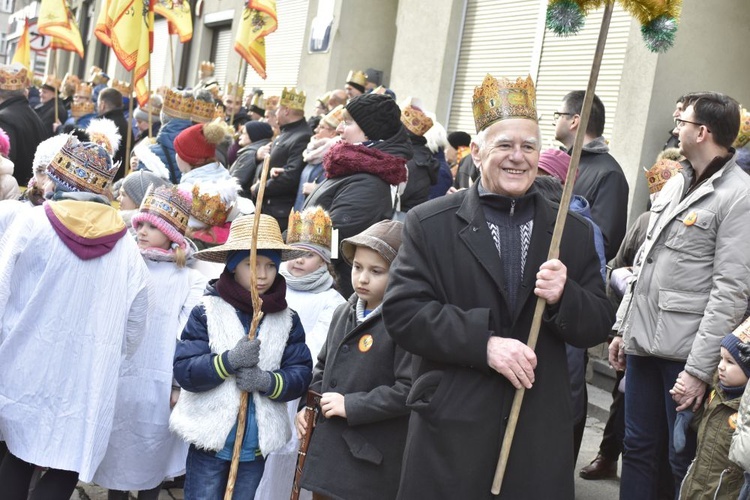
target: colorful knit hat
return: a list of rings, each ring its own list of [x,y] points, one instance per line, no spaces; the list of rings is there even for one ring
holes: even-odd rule
[[[59,152],[54,157],[47,167],[47,174],[55,183],[58,189],[65,191],[73,191],[90,192],[103,195],[107,190],[118,169],[118,165],[113,165],[110,155],[102,146],[89,142],[81,142],[73,136],[69,136],[68,140]]]
[[[356,247],[360,246],[368,248],[377,252],[386,261],[391,264],[395,258],[402,241],[402,233],[403,225],[401,222],[390,220],[383,220],[371,226],[363,232],[349,238],[343,240],[341,246],[341,253],[343,258],[348,264],[352,265],[354,256],[356,251]]]
[[[216,152],[216,146],[222,142],[227,134],[225,127],[217,121],[208,123],[193,125],[180,132],[174,140],[174,149],[181,159],[193,166],[202,166],[214,160]]]
[[[185,233],[187,229],[191,206],[191,198],[189,194],[179,190],[177,186],[168,187],[164,186],[155,188],[152,184],[148,189],[139,209],[139,213],[132,217],[132,227],[137,229],[141,223],[148,222],[159,229],[163,233],[173,242],[181,248],[186,249]]]

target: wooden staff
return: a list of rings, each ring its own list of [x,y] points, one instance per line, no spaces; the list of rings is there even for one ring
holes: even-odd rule
[[[251,293],[253,309],[253,315],[250,328],[248,332],[248,338],[252,341],[255,337],[255,333],[263,316],[261,309],[262,301],[257,290],[257,278],[255,273],[257,258],[257,238],[259,229],[260,217],[270,158],[266,157],[263,164],[255,210],[250,255],[251,283]],[[242,391],[239,412],[237,422],[236,438],[234,444],[231,464],[224,500],[232,500],[239,465],[239,461],[247,418],[247,408],[249,397],[247,392]]]
[[[239,64],[237,76],[236,81],[236,85],[232,94],[236,98],[240,98],[243,96],[237,96],[237,92],[239,88],[239,86],[243,65],[243,63],[247,64],[242,57]],[[229,125],[233,128],[233,125],[235,114],[233,110],[230,115],[230,121]]]
[[[133,114],[133,94],[132,90],[135,76],[135,66],[131,72],[131,82],[128,89],[129,101],[129,109],[126,136],[126,143],[124,172],[124,176],[128,175],[130,168],[130,159],[131,151],[130,153],[131,146],[132,126],[131,126]]]
[[[310,442],[320,402],[322,395],[312,390],[308,390],[304,412],[306,426],[306,430],[301,440],[297,458],[297,462],[292,490],[290,500],[298,500],[300,495],[300,481],[303,470],[307,452]]]
[[[147,78],[147,91],[148,99],[147,103],[148,107],[147,109],[148,121],[148,134],[150,140],[153,136],[152,125],[152,103],[150,102],[151,98],[151,58],[149,57],[148,69]],[[130,119],[132,121],[132,115]]]
[[[56,83],[57,61],[58,50],[52,49],[53,69],[51,72],[53,80],[53,83]],[[58,103],[58,98],[59,88],[55,88],[54,101],[54,121],[56,124],[59,120]]]
[[[567,174],[548,255],[548,260],[557,258],[559,254],[559,248],[577,173],[585,134],[592,104],[611,18],[614,1],[605,3],[602,23],[596,48],[589,80],[581,110],[579,124],[573,147],[570,164]],[[492,495],[498,495],[500,492],[519,415],[526,388],[522,387],[515,392],[508,423],[501,444],[501,451],[491,489]],[[544,299],[538,297],[527,345],[533,350],[536,344],[546,303]]]
[[[169,43],[169,55],[171,72],[170,87],[174,87],[174,83],[175,67],[173,50],[172,43],[172,35],[170,34],[168,35]]]

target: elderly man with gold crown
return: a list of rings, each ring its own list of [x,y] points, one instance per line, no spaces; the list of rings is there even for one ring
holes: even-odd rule
[[[2,499],[26,500],[31,478],[36,466],[49,468],[36,486],[32,498],[57,499],[70,498],[79,479],[89,483],[106,452],[113,424],[117,383],[123,361],[134,354],[144,335],[148,312],[149,272],[133,239],[128,237],[124,221],[105,196],[116,170],[109,154],[102,146],[70,137],[46,167],[49,179],[44,189],[53,198],[17,216],[0,240],[0,412],[0,434],[9,448],[0,468]]]
[[[471,147],[473,159],[481,171],[481,181],[459,193],[429,201],[407,212],[402,246],[393,265],[383,308],[386,329],[399,345],[416,355],[413,386],[406,403],[412,408],[398,498],[492,499],[491,485],[515,391],[522,387],[527,388],[499,499],[574,499],[572,439],[573,423],[565,343],[584,348],[603,342],[615,316],[606,298],[591,226],[579,216],[568,213],[558,259],[547,259],[555,220],[555,208],[533,187],[541,145],[534,86],[530,78],[513,82],[488,76],[474,92],[473,109],[478,134]],[[536,352],[526,345],[538,297],[546,302]]]

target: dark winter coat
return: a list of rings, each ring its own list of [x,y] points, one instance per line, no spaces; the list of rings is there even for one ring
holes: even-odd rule
[[[408,175],[408,180],[404,191],[401,195],[401,211],[406,212],[412,208],[428,200],[431,186],[437,182],[440,165],[426,145],[426,140],[421,137],[408,133],[414,155],[407,163]]]
[[[470,154],[467,154],[460,162],[456,174],[453,185],[456,189],[469,188],[479,177],[479,169],[476,167]]]
[[[397,343],[415,355],[413,384],[407,403],[412,409],[399,493],[399,499],[488,499],[504,431],[515,392],[510,382],[487,365],[487,340],[492,334],[527,341],[536,301],[533,291],[536,272],[546,260],[556,215],[552,208],[538,193],[532,194],[535,206],[531,238],[514,314],[510,314],[502,263],[486,221],[476,185],[470,189],[421,204],[407,214],[402,245],[391,269],[384,305],[384,317],[387,330]],[[526,392],[500,498],[505,499],[574,499],[573,424],[565,344],[586,348],[604,341],[615,316],[605,294],[591,225],[578,215],[568,214],[559,258],[567,267],[567,281],[559,304],[545,309],[536,351],[538,361],[533,388]]]
[[[38,144],[50,136],[39,117],[30,106],[26,98],[22,96],[9,98],[0,104],[0,127],[8,134],[10,142],[9,159],[14,162],[14,176],[20,186],[26,186],[33,175],[33,160]]]
[[[43,124],[46,132],[46,136],[50,137],[55,134],[54,124],[55,122],[55,99],[51,99],[46,102],[38,105],[33,109],[36,112]],[[58,106],[58,121],[62,124],[67,118],[67,111],[65,108],[63,101],[58,99],[57,102]]]
[[[433,199],[439,197],[444,196],[453,184],[453,177],[445,156],[443,149],[442,148],[432,155],[437,160],[439,165],[438,178],[437,182],[430,188],[429,195],[429,199]]]
[[[609,148],[601,137],[584,146],[581,155],[579,167],[579,174],[574,186],[574,193],[584,197],[590,204],[592,218],[602,231],[605,247],[605,254],[607,261],[614,258],[626,233],[628,200],[629,187],[621,167],[615,159],[608,153]]]
[[[280,127],[282,132],[275,140],[271,148],[269,168],[282,168],[285,170],[279,175],[266,181],[262,212],[277,219],[283,231],[287,227],[289,214],[295,202],[300,177],[304,164],[302,154],[312,136],[312,132],[304,119]]]
[[[270,142],[270,139],[261,139],[250,144],[240,149],[237,154],[237,158],[228,171],[240,184],[241,188],[240,194],[246,197],[250,197],[250,188],[255,181],[257,167],[258,163],[256,157],[258,149]]]
[[[176,163],[174,145],[174,139],[184,130],[193,124],[190,120],[173,118],[162,125],[156,138],[156,143],[150,146],[151,151],[162,161],[170,173],[170,181],[174,184],[178,184],[181,178],[181,173]]]
[[[121,162],[120,168],[118,170],[114,178],[115,181],[123,178],[124,173],[130,166],[122,164],[125,160],[127,147],[127,135],[130,131],[123,109],[115,109],[107,112],[99,117],[108,119],[114,122],[118,129],[121,139],[120,144],[118,149],[113,157],[113,163]]]
[[[310,388],[320,393],[337,392],[345,395],[346,420],[340,417],[326,418],[320,417],[315,428],[307,455],[301,484],[303,488],[337,499],[380,500],[394,499],[396,495],[408,425],[409,411],[406,406],[406,398],[411,386],[411,355],[396,345],[386,332],[380,312],[374,311],[358,326],[356,315],[357,295],[352,295],[348,302],[339,306],[334,313],[326,343],[319,354]],[[369,335],[372,340],[369,348],[366,342]]]

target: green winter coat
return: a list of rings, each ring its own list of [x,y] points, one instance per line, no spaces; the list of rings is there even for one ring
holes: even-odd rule
[[[695,416],[694,423],[698,423],[698,444],[696,455],[682,484],[679,500],[715,499],[720,500],[736,500],[744,483],[743,471],[728,459],[728,455],[733,433],[737,425],[738,410],[740,403],[739,397],[727,401],[725,394],[715,386],[704,405]]]

